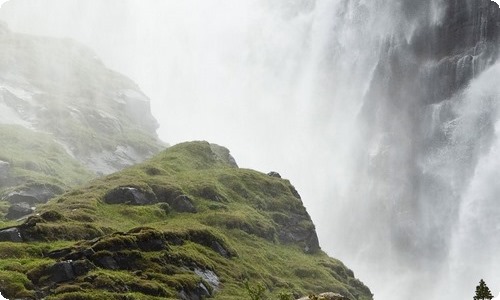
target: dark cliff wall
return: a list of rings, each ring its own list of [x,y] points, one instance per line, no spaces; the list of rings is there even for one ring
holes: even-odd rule
[[[500,29],[500,11],[497,4],[488,0],[459,0],[455,1],[435,1],[403,2],[400,8],[405,19],[418,25],[410,35],[397,29],[385,43],[371,81],[359,119],[362,129],[363,149],[358,150],[360,178],[376,178],[378,190],[368,192],[372,199],[368,205],[361,199],[359,210],[377,211],[376,222],[388,226],[393,245],[407,255],[420,253],[419,257],[433,257],[438,259],[447,253],[452,230],[457,221],[459,208],[458,199],[459,191],[473,172],[481,146],[477,141],[465,142],[450,153],[445,148],[456,141],[450,132],[456,127],[456,110],[452,107],[471,81],[497,61],[499,51]],[[437,156],[431,153],[441,151],[456,156],[456,170],[449,171],[456,177],[454,182],[448,182],[423,167],[426,161]],[[476,134],[481,143],[488,144],[494,124],[485,116]],[[434,122],[449,122],[438,129],[432,128]],[[432,10],[439,12],[439,18],[434,19],[428,16]],[[367,181],[358,181],[359,185],[369,185]],[[371,153],[369,149],[379,149]],[[443,105],[438,110],[436,105]]]

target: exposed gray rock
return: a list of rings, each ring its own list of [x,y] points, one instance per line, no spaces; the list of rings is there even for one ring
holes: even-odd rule
[[[134,187],[118,187],[108,192],[104,197],[104,201],[109,204],[119,204],[142,205],[156,203],[157,201],[155,194],[145,191],[140,190]]]
[[[219,278],[213,271],[205,269],[196,268],[195,267],[194,272],[209,284],[215,292],[219,287],[220,283],[220,279]]]
[[[315,253],[320,249],[319,242],[315,228],[309,216],[308,215],[290,214],[286,218],[275,220],[279,223],[280,227],[278,237],[281,242],[287,244],[297,244],[303,247],[304,252],[309,253]]]
[[[318,295],[317,295],[320,300],[342,300],[347,299],[347,298],[337,293],[329,292],[325,292],[327,293],[322,293]],[[308,297],[303,297],[299,299],[297,300],[309,300],[312,298]]]
[[[23,239],[20,231],[18,228],[14,227],[15,228],[7,228],[9,229],[0,230],[0,242],[23,242]]]
[[[280,174],[278,172],[272,171],[267,174],[267,175],[271,177],[280,178],[282,178]]]
[[[5,217],[6,219],[13,220],[21,218],[34,212],[34,209],[27,203],[23,202],[21,203],[13,204],[13,205],[9,207],[8,212]]]
[[[172,203],[170,204],[172,208],[176,211],[181,212],[196,213],[197,211],[192,201],[188,196],[184,195],[179,195],[181,196],[176,197]]]
[[[234,158],[230,153],[230,151],[226,148],[216,144],[210,144],[210,148],[216,159],[227,164],[232,167],[238,168],[238,166]]]

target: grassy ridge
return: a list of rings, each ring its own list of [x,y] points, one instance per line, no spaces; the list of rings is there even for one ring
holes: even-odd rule
[[[367,300],[373,298],[370,292],[342,263],[319,250],[305,253],[307,241],[289,242],[281,236],[292,228],[300,233],[314,231],[314,227],[293,186],[286,180],[269,176],[252,170],[240,169],[217,148],[205,142],[183,143],[170,148],[144,163],[91,182],[84,187],[73,190],[40,207],[40,216],[32,217],[18,227],[23,229],[24,243],[0,242],[0,292],[9,297],[38,299],[44,296],[53,299],[178,299],[182,293],[196,292],[202,284],[216,299],[248,299],[245,281],[264,284],[268,297],[275,297],[284,290],[297,296],[328,291],[340,293],[350,299]],[[148,205],[108,204],[104,201],[109,192],[120,187],[132,187],[145,194],[157,196],[154,202]],[[49,271],[55,263],[71,258],[85,272],[66,281],[54,283]],[[196,213],[179,212],[162,198],[174,198],[179,195],[187,195],[196,208]],[[200,275],[200,271],[216,274],[220,283],[216,286]],[[49,258],[54,250],[66,251],[63,256]]]

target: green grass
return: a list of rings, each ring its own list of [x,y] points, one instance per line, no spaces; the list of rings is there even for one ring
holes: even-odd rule
[[[206,141],[181,144],[170,148],[144,163],[93,181],[82,187],[68,192],[42,206],[40,216],[30,218],[36,225],[27,230],[40,241],[20,244],[0,243],[0,253],[7,253],[0,257],[0,265],[9,268],[2,268],[9,290],[0,285],[0,291],[12,296],[18,293],[32,293],[34,288],[23,274],[38,274],[56,261],[44,257],[49,250],[71,247],[73,252],[91,248],[97,253],[87,259],[95,261],[103,257],[111,257],[117,261],[126,257],[127,264],[120,266],[118,270],[108,270],[98,267],[70,282],[56,284],[48,299],[175,299],[181,289],[193,290],[205,281],[192,271],[196,268],[214,271],[220,279],[220,287],[214,294],[214,299],[249,299],[244,283],[263,284],[266,296],[275,300],[283,292],[304,295],[329,291],[341,293],[350,299],[367,300],[372,299],[370,292],[342,262],[329,257],[321,251],[311,254],[306,254],[301,243],[282,244],[277,235],[292,216],[300,216],[301,220],[298,225],[307,230],[314,230],[314,226],[290,182],[254,171],[235,167],[221,156],[216,156]],[[146,192],[161,192],[168,196],[183,194],[188,195],[197,207],[198,213],[178,213],[162,203],[142,206],[120,204],[110,205],[102,201],[108,191],[121,186],[132,186]],[[143,249],[143,242],[156,239],[165,244],[165,248]],[[228,258],[215,251],[214,241],[228,252]],[[99,241],[88,241],[99,236]],[[40,289],[45,284],[37,283]]]
[[[0,159],[9,163],[11,167],[10,182],[4,182],[0,187],[5,189],[9,186],[25,185],[34,183],[43,184],[49,184],[64,188],[82,184],[86,182],[92,178],[91,173],[84,168],[78,161],[68,155],[62,146],[53,141],[53,137],[48,134],[29,130],[23,127],[14,125],[0,125],[0,142],[2,146],[0,149]]]

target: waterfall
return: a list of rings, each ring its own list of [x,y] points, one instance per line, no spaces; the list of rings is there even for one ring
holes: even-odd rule
[[[296,184],[316,224],[323,250],[347,263],[373,291],[376,299],[462,299],[471,296],[479,279],[484,278],[495,294],[500,288],[500,247],[497,197],[500,193],[497,182],[500,126],[498,115],[500,66],[497,62],[500,36],[500,13],[497,5],[489,0],[295,0],[280,1],[248,0],[124,1],[80,0],[11,0],[2,6],[0,17],[15,30],[30,33],[72,37],[94,48],[105,63],[133,78],[152,99],[153,110],[161,124],[160,135],[170,143],[192,139],[206,139],[229,147],[242,165],[266,171],[276,169]]]

